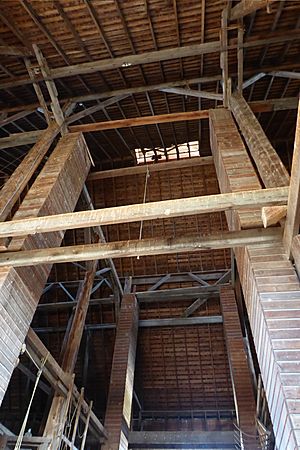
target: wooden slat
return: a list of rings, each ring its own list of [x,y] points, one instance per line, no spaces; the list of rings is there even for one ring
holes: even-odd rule
[[[28,269],[20,269],[16,270],[6,267],[1,268],[0,297],[0,381],[0,403],[1,403],[30,324],[43,289],[51,269],[51,264]],[[51,155],[23,201],[15,216],[18,220],[32,216],[47,214],[51,212],[64,212],[73,210],[76,204],[89,169],[90,163],[82,136],[75,134],[61,140]],[[8,248],[13,252],[23,249],[42,248],[53,245],[60,245],[64,233],[58,232],[45,235],[38,235],[12,239]],[[64,196],[67,191],[69,196]],[[13,303],[12,298],[16,299]]]
[[[128,448],[128,433],[130,429],[131,422],[133,393],[135,362],[138,328],[138,306],[134,294],[124,294],[122,301],[117,328],[111,372],[109,389],[105,419],[105,427],[108,433],[108,439],[102,448],[105,450],[119,450]]]
[[[257,439],[256,420],[256,405],[250,371],[247,361],[247,355],[245,350],[244,343],[234,291],[231,286],[222,286],[220,289],[220,300],[222,311],[224,330],[232,383],[233,387],[236,410],[237,417],[237,421],[240,431],[240,438],[244,445],[245,450],[252,450],[259,447]]]
[[[116,207],[95,210],[81,211],[69,214],[55,215],[26,219],[25,218],[21,221],[12,221],[4,223],[0,223],[0,237],[17,236],[32,234],[39,232],[46,232],[106,225],[140,221],[162,218],[180,217],[222,211],[237,209],[242,209],[247,211],[247,220],[253,212],[253,207],[258,206],[271,205],[285,203],[288,195],[288,187],[269,189],[245,191],[179,199]],[[253,226],[261,224],[260,212],[257,224],[254,220],[256,216],[250,220]],[[237,184],[237,188],[242,187]]]

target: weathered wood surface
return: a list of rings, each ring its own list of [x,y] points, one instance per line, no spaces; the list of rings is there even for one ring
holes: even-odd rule
[[[25,157],[5,184],[0,192],[0,221],[6,220],[13,206],[20,195],[36,169],[49,149],[52,142],[59,132],[59,127],[55,124],[52,125],[42,133],[40,138],[38,141]]]
[[[189,120],[193,120],[208,119],[208,110],[200,110],[198,111],[185,112],[177,113],[163,114],[159,115],[138,117],[126,119],[115,120],[85,124],[77,125],[72,125],[69,127],[70,131],[75,132],[93,132],[112,129],[132,127],[155,124],[176,122]]]
[[[233,93],[230,99],[230,107],[245,139],[248,147],[264,185],[269,188],[271,187],[288,186],[290,181],[288,173],[278,155],[265,134],[261,126],[244,97],[237,93]]]
[[[138,328],[138,308],[137,301],[134,294],[125,294],[123,297],[117,327],[108,396],[105,420],[105,425],[108,435],[108,439],[102,448],[106,450],[128,449],[128,433],[130,429],[132,410],[132,405],[134,381],[135,360],[136,352]]]
[[[292,254],[299,277],[300,277],[300,235],[298,235],[294,237],[292,242],[292,246],[291,251],[292,249]]]
[[[90,162],[86,150],[86,145],[81,135],[75,134],[61,139],[23,201],[14,218],[19,220],[29,217],[60,212],[72,211],[75,207],[90,166]],[[17,270],[7,267],[2,267],[0,280],[0,305],[1,311],[0,320],[0,403],[1,403],[11,375],[16,362],[45,283],[52,265],[44,265],[30,269],[22,268]],[[45,235],[38,235],[12,239],[8,247],[11,253],[21,250],[27,250],[35,248],[45,248],[51,246],[59,246],[63,237],[62,231]]]
[[[287,210],[287,206],[283,205],[284,206],[271,206],[267,207],[267,206],[262,208],[262,219],[264,227],[266,228],[269,226],[275,225],[279,222],[286,216]]]
[[[250,371],[247,359],[247,355],[245,350],[243,336],[241,328],[234,290],[231,286],[222,286],[220,289],[220,300],[222,312],[226,345],[228,356],[232,383],[234,395],[238,426],[241,431],[240,438],[244,445],[245,450],[252,450],[258,447],[256,423],[256,405]]]
[[[298,448],[300,441],[298,420],[299,378],[298,369],[300,362],[299,348],[300,344],[300,284],[295,270],[286,255],[282,244],[261,244],[257,246],[246,247],[241,251],[235,251],[238,268],[261,372],[275,435],[277,448],[281,450]],[[217,165],[225,148],[232,149],[233,136],[219,146],[213,145],[216,141],[216,128],[211,126],[211,137],[216,164],[219,169],[217,171],[221,192],[234,189],[235,184],[230,175],[230,166]],[[236,221],[227,223],[230,229],[239,229],[243,221],[242,213],[237,213]],[[256,179],[255,170],[249,166],[244,173],[244,189],[248,184],[246,173],[251,178]],[[221,114],[219,120],[215,125],[223,129],[223,119]],[[240,156],[237,152],[237,159],[232,155],[232,167]],[[241,177],[240,189],[243,189],[243,177]]]
[[[70,380],[70,375],[65,373],[55,359],[49,352],[46,346],[42,342],[32,328],[29,328],[25,342],[30,355],[37,365],[42,359],[46,358],[45,365],[43,370],[43,374],[53,389],[58,389],[60,393],[66,397],[68,393],[68,388]],[[90,419],[90,429],[96,438],[99,440],[106,435],[105,429],[95,414],[92,412]],[[82,402],[80,416],[84,423],[86,422],[89,409],[88,403],[83,398]],[[77,405],[80,397],[80,393],[74,384],[72,399],[74,407]]]
[[[211,148],[213,155],[220,189],[221,193],[244,191],[261,191],[261,186],[259,180],[253,169],[252,164],[231,114],[228,110],[221,109],[210,110],[209,118],[210,124],[210,136]],[[250,228],[254,226],[261,226],[262,222],[260,214],[260,209],[251,209],[253,210],[244,211],[239,214],[233,213],[226,213],[229,229],[246,228]]]
[[[256,206],[271,205],[286,203],[288,195],[288,187],[280,188],[246,191],[195,197],[180,199],[168,200],[115,207],[106,208],[95,210],[80,211],[73,213],[64,214],[25,219],[21,221],[12,221],[4,223],[0,223],[0,237],[6,237],[19,236],[37,233],[106,225],[135,222],[161,218],[167,218],[188,216],[213,212],[240,209],[247,211],[243,213],[247,218],[246,226],[252,226],[261,225],[260,210],[253,210]],[[237,183],[237,190],[240,186]]]
[[[88,177],[88,181],[92,181],[110,178],[129,176],[140,174],[152,173],[161,171],[179,169],[204,165],[209,165],[213,163],[213,160],[211,156],[206,157],[200,157],[186,158],[173,161],[146,164],[123,168],[117,169],[108,170],[90,173]]]
[[[41,264],[96,260],[94,259],[123,258],[141,256],[169,254],[198,251],[203,250],[242,247],[246,245],[254,245],[260,243],[280,243],[282,238],[282,231],[278,228],[254,228],[254,229],[224,232],[201,236],[197,235],[193,236],[185,236],[181,238],[159,238],[111,242],[112,243],[100,244],[78,245],[72,246],[47,248],[35,250],[7,252],[0,253],[0,267],[20,267],[37,266]]]
[[[241,0],[234,6],[233,6],[230,12],[230,20],[236,20],[252,13],[260,9],[269,7],[275,0]]]
[[[288,255],[290,256],[291,252],[291,248],[293,237],[299,233],[300,217],[300,99],[299,101],[298,112],[297,116],[296,129],[292,165],[289,194],[287,212],[283,238],[284,244]]]
[[[89,269],[86,273],[83,281],[78,290],[76,307],[70,330],[66,332],[66,343],[61,366],[63,371],[68,374],[72,375],[74,371],[85,323],[86,316],[88,309],[90,296],[97,267],[98,261],[94,261],[89,264]],[[62,431],[65,425],[65,419],[67,412],[67,406],[66,398],[56,391],[49,411],[49,412],[43,435],[50,438],[52,447],[57,449],[60,445],[62,440]]]

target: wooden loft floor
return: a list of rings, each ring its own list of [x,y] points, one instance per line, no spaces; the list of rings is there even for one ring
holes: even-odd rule
[[[299,0],[196,1],[190,0],[2,0],[0,7],[0,165],[2,185],[0,198],[0,448],[78,449],[191,448],[294,450],[299,447],[299,411],[300,211]]]

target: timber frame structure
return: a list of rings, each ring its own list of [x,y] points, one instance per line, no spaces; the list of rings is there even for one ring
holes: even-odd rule
[[[42,449],[105,450],[193,448],[197,449],[294,450],[300,448],[300,150],[299,55],[300,0],[3,0],[0,5],[0,356],[0,449]]]

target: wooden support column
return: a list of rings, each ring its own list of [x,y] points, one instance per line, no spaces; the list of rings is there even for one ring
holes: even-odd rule
[[[108,434],[108,439],[101,450],[124,450],[128,448],[128,434],[130,430],[132,407],[136,347],[137,343],[138,323],[138,308],[137,301],[134,294],[125,294],[122,300],[116,334],[113,358],[105,420],[105,427]]]
[[[68,333],[65,349],[62,362],[62,370],[67,374],[71,375],[74,371],[82,336],[84,329],[86,316],[88,308],[90,296],[93,284],[98,261],[94,261],[90,263],[83,282],[78,291],[77,298],[77,304],[71,327]],[[51,449],[59,448],[63,438],[63,433],[69,405],[66,398],[58,392],[56,392],[53,399],[50,409],[44,432],[44,436],[51,439]]]
[[[59,127],[54,123],[44,131],[43,131],[38,141],[28,153],[4,185],[0,192],[0,221],[5,221],[8,217],[10,212],[16,201],[19,197],[26,185],[30,180],[35,171],[48,151],[54,139],[59,134]]]
[[[299,424],[299,397],[300,381],[299,376],[300,356],[299,352],[300,342],[300,286],[298,277],[292,264],[288,258],[282,244],[265,243],[250,247],[246,246],[243,251],[235,254],[255,346],[264,385],[278,450],[294,449],[299,447],[300,443]],[[239,150],[233,143],[240,139],[237,130],[226,136],[228,124],[223,121],[224,112],[214,111],[210,120],[211,143],[221,192],[232,191],[239,183],[239,189],[246,188],[251,178],[259,186],[254,168],[250,166],[243,168],[239,166]],[[240,228],[245,219],[244,212],[236,214],[235,220],[228,223],[230,229]],[[272,166],[270,164],[266,176],[271,179]],[[237,179],[232,176],[239,167],[241,172]],[[230,164],[226,161],[229,156],[231,160]]]
[[[287,252],[288,256],[290,256],[293,237],[299,233],[300,217],[300,99],[299,102],[297,118],[296,129],[294,148],[292,165],[290,185],[288,203],[287,213],[285,226],[283,240],[285,248]]]
[[[237,423],[240,430],[240,439],[244,446],[244,450],[252,450],[258,447],[256,423],[256,405],[250,371],[247,360],[247,355],[245,350],[243,338],[235,296],[234,289],[230,286],[222,286],[220,289],[220,301],[222,310],[224,330],[232,383],[234,395],[236,413],[237,417]]]
[[[288,186],[290,181],[288,173],[272,145],[269,141],[257,119],[243,96],[236,92],[230,97],[230,107],[242,133],[256,166],[264,185],[268,188],[282,186]]]
[[[32,186],[13,219],[19,220],[29,217],[36,217],[51,213],[66,212],[73,211],[78,199],[90,167],[90,161],[87,154],[85,142],[81,134],[73,134],[61,139]],[[2,267],[0,273],[0,405],[2,400],[31,322],[38,302],[51,269],[51,264],[36,267],[15,269],[15,268]],[[11,239],[8,249],[12,253],[22,250],[38,248],[44,248],[55,245],[60,246],[64,233],[60,231],[44,235],[38,234]]]

